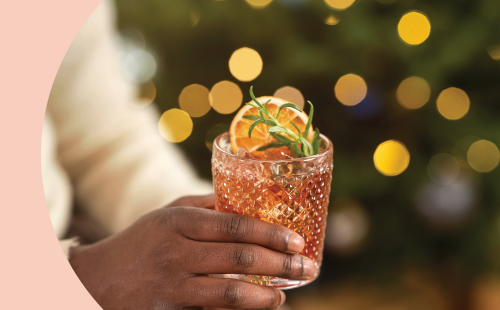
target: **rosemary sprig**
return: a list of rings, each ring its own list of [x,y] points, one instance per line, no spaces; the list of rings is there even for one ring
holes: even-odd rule
[[[320,138],[319,128],[316,128],[313,139],[311,142],[307,140],[307,136],[311,127],[314,110],[313,104],[309,101],[310,107],[309,117],[304,134],[302,134],[297,126],[293,122],[291,123],[297,131],[297,133],[281,125],[278,120],[279,115],[284,108],[291,108],[296,110],[302,112],[300,108],[294,104],[290,103],[283,104],[279,109],[275,116],[266,109],[267,104],[270,100],[263,104],[260,103],[253,94],[253,86],[250,87],[250,95],[253,102],[245,103],[257,109],[260,115],[247,115],[242,117],[254,121],[249,129],[248,135],[250,138],[254,128],[261,123],[269,126],[267,132],[273,136],[277,141],[261,147],[257,151],[263,151],[269,148],[276,148],[286,146],[293,152],[296,157],[306,157],[319,154]]]

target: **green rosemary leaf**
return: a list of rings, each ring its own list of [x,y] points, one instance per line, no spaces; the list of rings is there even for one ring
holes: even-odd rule
[[[259,109],[259,107],[254,104],[253,104],[249,102],[245,103],[245,104],[253,107],[257,109]]]
[[[282,105],[281,105],[276,116],[276,120],[278,118],[280,113],[283,108],[292,108],[300,112],[302,112],[302,110],[296,105],[291,103],[287,103]]]
[[[249,129],[248,133],[248,137],[251,138],[251,135],[254,128],[259,124],[263,122],[263,119],[258,118],[260,119],[257,120],[253,123],[252,124]]]
[[[268,132],[283,132],[287,131],[287,129],[283,127],[275,126],[274,127],[270,127],[267,131]]]
[[[269,99],[266,103],[265,102],[263,106],[266,107],[266,105],[273,99]]]
[[[250,95],[252,99],[260,108],[264,108],[261,103],[257,100],[253,93],[253,86],[251,86],[250,89]]]
[[[306,156],[314,155],[313,154],[313,148],[311,144],[305,137],[301,136],[300,137],[301,141],[303,145],[303,150]]]
[[[264,151],[270,148],[278,148],[280,147],[289,145],[289,142],[283,141],[276,141],[274,142],[273,142],[264,146],[263,146],[256,150],[259,151]]]
[[[294,122],[290,122],[295,128],[300,136],[301,133],[300,130]]]
[[[263,118],[263,121],[262,122],[267,125],[271,127],[274,126],[276,126],[276,123],[272,120],[271,119]]]
[[[261,119],[259,118],[262,118],[257,115],[244,115],[243,118],[255,121],[256,120]]]
[[[279,141],[286,141],[292,143],[292,142],[293,141],[288,138],[284,136],[279,134],[279,133],[270,132],[271,136],[272,136]]]
[[[307,137],[309,132],[309,130],[311,126],[312,121],[314,112],[314,108],[312,103],[309,100],[308,102],[310,105],[310,109],[308,123],[307,121],[306,128],[304,134],[305,137]]]
[[[320,136],[320,132],[317,126],[315,129],[315,133],[314,137],[312,141],[313,153],[312,155],[315,155],[319,153],[320,142],[321,142]]]
[[[292,144],[288,147],[291,149],[294,156],[295,157],[302,158],[300,157],[305,157],[305,155],[302,151],[298,146],[297,144]]]

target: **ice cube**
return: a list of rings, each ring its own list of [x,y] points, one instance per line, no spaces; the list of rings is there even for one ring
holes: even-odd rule
[[[265,151],[265,159],[268,160],[280,160],[293,159],[291,152],[287,147],[286,149],[280,148],[270,148]]]
[[[251,159],[253,158],[250,154],[244,147],[240,147],[240,148],[237,153],[236,155],[239,157]]]

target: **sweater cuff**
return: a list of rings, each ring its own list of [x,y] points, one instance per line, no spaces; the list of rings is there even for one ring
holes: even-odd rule
[[[74,237],[74,238],[62,240],[59,240],[60,245],[67,259],[71,258],[70,257],[70,255],[71,249],[80,245],[80,243],[77,237]]]

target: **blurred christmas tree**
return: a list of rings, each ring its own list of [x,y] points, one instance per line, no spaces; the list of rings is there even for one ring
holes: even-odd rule
[[[198,95],[206,97],[214,84],[226,80],[236,83],[243,91],[243,101],[249,101],[248,88],[253,84],[257,95],[271,95],[282,86],[293,86],[316,105],[315,125],[335,143],[335,159],[327,249],[321,277],[313,286],[354,277],[371,278],[384,283],[415,267],[432,270],[441,277],[440,284],[448,285],[450,293],[466,298],[473,279],[496,270],[500,265],[500,169],[498,165],[500,138],[500,62],[500,10],[500,1],[488,0],[465,1],[367,0],[264,0],[214,1],[122,0],[117,2],[120,28],[127,34],[132,27],[144,35],[146,44],[156,55],[159,70],[153,80],[157,90],[156,103],[162,112],[179,106],[179,95],[190,84],[200,84]],[[203,178],[210,178],[211,155],[205,139],[228,127],[234,114],[220,114],[220,109],[210,109],[208,97],[197,102],[209,108],[190,107],[202,117],[193,117],[193,133],[181,145]],[[259,54],[263,63],[262,72],[250,82],[239,81],[229,70],[228,62],[233,52],[247,46]]]

